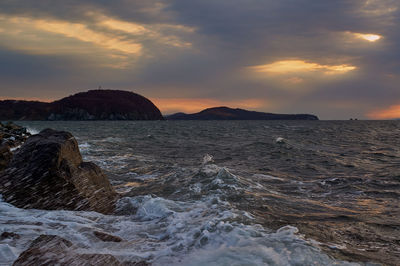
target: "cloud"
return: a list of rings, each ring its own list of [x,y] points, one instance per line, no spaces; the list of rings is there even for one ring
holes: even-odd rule
[[[181,25],[166,24],[146,25],[123,21],[103,16],[99,21],[99,24],[113,30],[118,30],[130,34],[134,36],[144,36],[152,39],[164,45],[169,45],[177,47],[191,47],[192,45],[189,41],[184,41],[171,32],[177,32],[192,33],[196,30],[194,28]]]
[[[4,96],[11,95],[33,97],[41,94],[43,98],[54,98],[100,85],[105,88],[128,89],[156,99],[205,99],[214,100],[213,105],[236,103],[248,99],[261,99],[269,104],[258,105],[257,110],[276,112],[313,112],[323,118],[334,118],[365,117],[374,106],[394,106],[400,100],[400,54],[399,50],[400,44],[400,2],[396,0],[339,0],[331,1],[297,0],[266,1],[254,0],[128,0],[78,0],[58,1],[56,5],[52,0],[6,0],[0,2],[0,51],[2,83],[0,89]],[[194,107],[202,109],[201,101],[194,100],[186,105],[176,105],[175,109]],[[167,105],[166,100],[159,103]]]
[[[91,30],[84,24],[55,21],[38,20],[24,19],[23,23],[32,24],[36,28],[40,30],[63,35],[63,36],[76,39],[84,42],[88,42],[106,49],[113,50],[127,54],[140,54],[142,50],[142,45],[131,41],[124,41],[117,37],[112,37],[102,33]],[[16,19],[19,24],[21,21],[21,19]]]
[[[312,62],[308,62],[301,60],[281,60],[268,64],[249,67],[252,70],[256,72],[272,74],[280,74],[297,73],[312,72],[318,74],[322,73],[325,74],[342,74],[356,69],[356,67],[351,65],[344,64],[340,65],[324,65]]]
[[[129,65],[130,58],[141,56],[145,53],[150,53],[145,47],[151,42],[156,43],[161,46],[171,46],[179,48],[189,48],[191,43],[182,40],[178,35],[182,32],[186,34],[192,34],[196,29],[179,25],[167,24],[162,24],[148,25],[129,22],[112,18],[100,13],[88,12],[87,16],[92,19],[80,22],[74,22],[45,18],[39,18],[23,16],[13,16],[0,14],[0,29],[3,36],[9,37],[4,40],[4,44],[10,49],[15,49],[34,54],[90,54],[91,52],[86,44],[90,44],[95,50],[96,55],[106,57],[112,62],[101,64],[104,66],[123,69]]]
[[[400,119],[400,105],[394,105],[387,107],[387,108],[375,110],[371,112],[367,113],[367,117],[373,119],[377,119],[381,120],[388,119]]]
[[[356,33],[352,33],[355,37],[371,42],[375,42],[381,39],[383,37],[377,34],[368,34]]]

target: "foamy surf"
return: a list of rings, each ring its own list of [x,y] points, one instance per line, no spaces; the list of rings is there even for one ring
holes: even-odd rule
[[[253,265],[342,265],[346,263],[331,258],[356,261],[374,261],[389,265],[398,265],[398,214],[398,178],[399,138],[394,138],[398,131],[398,123],[388,122],[369,122],[351,123],[330,121],[314,123],[270,121],[182,122],[112,122],[95,121],[90,122],[25,122],[28,127],[40,129],[51,127],[72,132],[78,139],[83,157],[101,166],[118,192],[129,197],[131,209],[113,216],[101,216],[92,213],[94,223],[84,228],[84,222],[78,223],[83,229],[77,233],[90,240],[76,240],[84,252],[99,252],[116,254],[119,260],[133,261],[143,259],[157,265],[179,264],[184,265]],[[300,233],[293,232],[293,241],[299,241],[319,259],[306,259],[298,261],[283,251],[266,252],[276,247],[264,243],[261,239],[270,239],[277,229],[286,225],[298,227]],[[230,237],[234,237],[243,224],[245,231],[253,226],[265,236],[231,244]],[[93,229],[125,238],[125,242],[119,244],[102,242],[93,237]],[[231,232],[218,231],[213,232],[205,231],[203,226],[208,222],[233,226]],[[118,225],[117,218],[131,228],[132,236],[127,233],[128,228],[122,230],[103,221]],[[9,255],[14,245],[4,247],[4,253]],[[284,144],[275,143],[278,137],[286,139]],[[230,215],[225,219],[217,215],[224,212]],[[72,216],[83,216],[77,212],[66,212]],[[0,244],[8,245],[11,240],[3,239]],[[61,227],[60,232],[68,238],[68,234]],[[204,216],[194,217],[194,213],[204,213]],[[57,218],[52,223],[64,225]],[[294,255],[293,246],[286,248]],[[47,231],[47,225],[40,230]],[[200,233],[194,233],[195,227]],[[26,226],[30,225],[27,218]]]
[[[2,232],[17,232],[21,238],[3,240],[0,247],[0,259],[7,265],[11,265],[21,252],[27,248],[31,241],[41,234],[57,235],[70,241],[76,246],[80,254],[111,254],[121,261],[128,262],[144,260],[155,265],[313,265],[359,265],[354,263],[335,261],[305,240],[297,234],[297,228],[290,226],[283,227],[274,233],[258,224],[252,225],[237,221],[250,219],[242,213],[231,209],[229,203],[209,198],[205,200],[190,202],[174,201],[152,196],[141,196],[130,198],[123,198],[119,201],[117,211],[118,215],[104,215],[94,212],[72,211],[52,211],[20,209],[2,201],[0,203],[0,220]],[[118,243],[101,241],[94,236],[93,231],[103,231],[113,235],[121,237],[125,241]]]

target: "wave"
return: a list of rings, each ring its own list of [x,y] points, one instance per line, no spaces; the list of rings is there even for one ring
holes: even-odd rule
[[[238,222],[250,220],[244,213],[230,208],[229,202],[217,201],[211,197],[199,201],[187,202],[175,201],[148,195],[145,196],[123,198],[119,201],[116,215],[104,215],[94,212],[72,211],[57,211],[31,210],[20,209],[1,201],[0,206],[2,231],[17,232],[21,238],[6,242],[2,242],[0,248],[0,259],[10,266],[17,257],[30,243],[34,239],[41,234],[49,234],[58,235],[74,243],[82,254],[99,253],[113,255],[122,262],[145,260],[155,265],[342,265],[359,265],[354,263],[335,261],[297,234],[297,228],[290,226],[285,226],[274,233],[258,224],[252,225],[248,222]],[[120,237],[125,240],[119,243],[111,242],[103,242],[95,237],[93,231],[103,231]]]

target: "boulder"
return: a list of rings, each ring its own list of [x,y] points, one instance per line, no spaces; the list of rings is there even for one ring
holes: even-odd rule
[[[15,147],[21,145],[27,138],[30,134],[27,130],[26,128],[20,126],[15,124],[12,122],[8,122],[8,123],[4,125],[0,122],[0,145],[4,145],[6,144],[10,147]]]
[[[10,162],[12,157],[12,152],[11,154],[10,148],[7,143],[1,144],[1,137],[0,139],[0,171],[2,171],[5,169],[6,169]]]
[[[82,161],[77,142],[71,133],[46,129],[38,134],[30,137],[15,153],[7,169],[0,173],[0,191],[3,195],[4,200],[20,208],[30,208],[54,210],[58,209],[75,210],[91,210],[107,214],[113,211],[117,195],[110,183],[99,167],[92,163]]]
[[[93,231],[94,235],[99,239],[105,242],[119,242],[123,241],[122,238],[102,232],[98,231]]]
[[[9,239],[19,239],[20,237],[20,235],[13,232],[8,232],[7,231],[3,232],[0,236],[0,240]]]
[[[21,253],[17,260],[12,264],[15,266],[42,265],[58,265],[62,266],[83,265],[101,265],[118,266],[122,264],[114,257],[108,254],[81,254],[77,253],[72,243],[58,236],[52,235],[41,235],[32,242],[28,249]]]

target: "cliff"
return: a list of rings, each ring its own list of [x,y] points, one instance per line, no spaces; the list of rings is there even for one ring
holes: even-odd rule
[[[8,100],[0,101],[0,120],[164,120],[160,111],[149,99],[132,92],[116,90],[89,90],[91,91],[78,93],[74,95],[49,103],[33,101],[22,101]]]
[[[246,110],[237,108],[238,109],[234,109],[226,107],[217,107],[213,108],[209,108],[197,113],[192,114],[178,113],[165,117],[169,120],[319,120],[317,116],[308,114],[280,114],[266,113]]]

